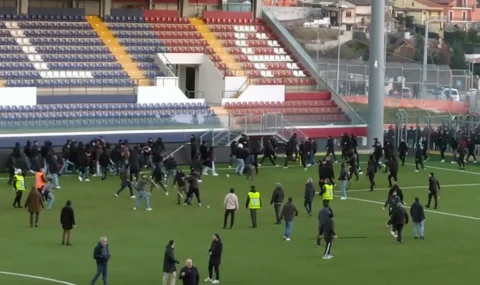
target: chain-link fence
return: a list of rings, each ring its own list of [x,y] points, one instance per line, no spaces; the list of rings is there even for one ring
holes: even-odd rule
[[[419,92],[422,83],[423,71],[422,65],[414,63],[404,63],[388,62],[385,72],[385,96],[393,95],[397,91],[409,93],[401,90],[406,87],[410,89],[411,94],[402,94],[403,97],[414,97],[417,95],[422,99],[441,99],[436,91],[439,87],[457,89],[460,96],[460,100],[465,100],[466,96],[473,89],[478,89],[478,83],[470,70],[453,70],[444,65],[427,65],[426,88],[427,94],[413,94]],[[337,93],[341,95],[358,95],[363,96],[368,95],[369,66],[363,62],[352,62],[341,61],[339,66],[337,62],[317,62],[319,72],[322,78],[326,80],[335,89],[338,87]]]

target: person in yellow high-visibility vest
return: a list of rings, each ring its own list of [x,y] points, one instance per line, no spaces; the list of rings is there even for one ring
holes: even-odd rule
[[[325,184],[320,193],[321,194],[323,199],[323,203],[324,207],[328,207],[332,213],[333,215],[333,212],[330,207],[329,204],[331,200],[333,200],[334,195],[333,192],[333,187],[332,183],[328,177],[326,180],[325,178]]]
[[[25,191],[25,182],[24,177],[22,174],[22,170],[18,169],[17,169],[13,178],[13,182],[14,190],[16,191],[16,195],[13,203],[13,207],[18,208],[22,208],[21,203],[22,196],[24,191]]]
[[[257,228],[257,212],[261,207],[261,201],[260,194],[257,190],[256,192],[255,186],[252,185],[251,188],[250,192],[248,194],[246,202],[246,208],[250,209],[250,214],[253,228]]]

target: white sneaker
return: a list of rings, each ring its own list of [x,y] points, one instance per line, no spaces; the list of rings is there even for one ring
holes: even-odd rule
[[[419,172],[419,170],[415,170],[415,172]]]
[[[185,203],[182,205],[183,207],[187,206],[187,203]]]
[[[168,184],[164,184],[164,187],[167,188],[170,186]]]
[[[78,176],[78,179],[81,183],[83,180],[81,176]]]
[[[152,211],[152,208],[146,208],[146,211]]]
[[[213,176],[219,176],[217,173],[213,173]]]
[[[308,164],[305,166],[310,167],[311,167],[311,164]]]
[[[137,197],[133,195],[129,198],[134,199]]]
[[[288,166],[285,166],[284,169],[288,169]]]
[[[86,179],[83,181],[89,182],[91,181],[87,178],[88,179]]]
[[[334,257],[332,255],[329,255],[321,257],[326,260],[331,259]]]
[[[136,210],[136,207],[134,207],[133,210]]]
[[[390,232],[393,237],[397,238],[397,234],[393,231]]]
[[[207,176],[208,176],[208,173],[207,172],[203,172],[202,175]]]
[[[205,282],[212,282],[213,280],[209,278],[204,279]]]
[[[290,241],[290,238],[287,238],[284,240],[289,241]]]
[[[91,175],[94,177],[95,177],[99,176],[96,174]]]
[[[443,159],[442,158],[441,163],[444,163],[446,161]]]
[[[307,171],[307,168],[304,168],[304,171]]]
[[[202,207],[202,204],[200,203],[197,205],[200,207]]]
[[[259,168],[261,168],[262,165],[258,163],[257,166]]]
[[[212,283],[214,284],[216,284],[221,283],[217,280],[213,280]]]
[[[116,197],[114,198],[118,198],[118,194],[113,195]]]
[[[347,200],[347,197],[341,197],[341,200]]]
[[[199,183],[202,183],[202,180],[198,180]]]
[[[280,167],[280,165],[275,165],[275,167]]]
[[[458,162],[454,161],[451,161],[451,164],[456,164]]]
[[[60,186],[56,186],[55,189],[61,189],[61,187]]]
[[[165,192],[165,195],[168,196],[170,194],[167,192]]]

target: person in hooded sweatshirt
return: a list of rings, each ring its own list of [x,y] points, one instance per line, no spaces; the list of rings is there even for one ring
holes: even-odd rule
[[[341,201],[342,200],[346,200],[347,198],[347,189],[348,183],[350,180],[350,175],[349,171],[347,171],[345,163],[342,163],[341,166],[340,174],[338,178],[338,180],[340,184],[340,189],[342,193]]]
[[[183,206],[191,205],[193,199],[194,194],[196,198],[199,206],[201,207],[202,206],[200,196],[199,188],[199,184],[200,180],[198,179],[199,175],[199,173],[195,171],[193,171],[189,176],[184,179],[188,182],[188,192],[185,199]]]
[[[275,188],[272,194],[270,205],[273,205],[276,219],[276,224],[281,224],[281,220],[280,213],[284,198],[284,191],[281,184],[277,183]]]
[[[402,139],[399,145],[398,149],[398,153],[399,157],[402,162],[402,166],[404,166],[406,157],[407,154],[408,156],[408,146],[404,139]]]
[[[208,251],[209,256],[208,269],[208,277],[203,281],[207,282],[211,282],[214,284],[218,284],[220,281],[220,269],[221,259],[223,251],[223,244],[221,239],[219,235],[214,233],[212,242]],[[213,277],[213,271],[215,271],[215,280]]]
[[[429,176],[429,188],[428,201],[425,207],[430,209],[430,205],[433,197],[434,200],[434,209],[437,209],[438,205],[438,199],[440,196],[440,184],[437,178],[432,171]]]
[[[396,183],[389,191],[387,199],[383,207],[384,211],[387,206],[388,206],[388,213],[389,219],[386,223],[388,227],[392,228],[391,217],[392,214],[396,206],[399,202],[402,203],[403,195],[402,191],[401,190]]]
[[[331,254],[331,250],[333,243],[333,239],[337,237],[334,227],[333,214],[328,204],[324,202],[324,206],[318,215],[318,220],[319,222],[318,227],[317,246],[320,247],[322,235],[326,243],[325,251],[322,259],[330,259],[334,257]]]
[[[419,238],[423,240],[424,238],[424,225],[425,215],[423,206],[420,204],[419,199],[420,198],[416,197],[414,203],[411,205],[410,210],[410,215],[413,222],[413,230],[414,238],[417,239]]]
[[[133,193],[133,187],[132,182],[128,179],[130,179],[129,167],[128,164],[124,166],[120,172],[120,176],[121,182],[120,189],[115,193],[115,197],[117,197],[118,199],[119,194],[126,188],[128,187],[130,191],[130,195],[131,199],[135,199],[136,198]]]
[[[393,212],[391,217],[392,229],[392,236],[394,236],[399,244],[403,243],[402,242],[402,232],[405,225],[409,223],[409,218],[407,213],[403,205],[403,203],[399,202],[396,206]]]
[[[370,189],[371,193],[374,189],[375,183],[376,166],[376,162],[374,156],[375,155],[370,155],[367,165],[367,171],[366,176],[368,177],[370,184]]]
[[[423,164],[425,155],[424,154],[424,149],[423,151],[420,143],[418,144],[417,145],[415,157],[415,164],[416,168],[415,172],[419,172],[419,166],[421,166],[422,170],[425,170],[424,163]]]
[[[140,159],[139,150],[138,146],[135,146],[133,151],[131,152],[128,160],[128,164],[130,169],[130,181],[134,182],[134,177],[137,182],[139,179],[139,175],[141,167]]]
[[[310,177],[309,179],[308,177],[307,182],[305,185],[304,202],[304,206],[309,216],[312,216],[312,204],[314,199],[315,193],[315,189],[313,183],[313,181]]]
[[[291,232],[293,227],[293,221],[296,216],[298,216],[298,211],[296,207],[293,203],[293,198],[289,197],[287,202],[282,208],[282,210],[279,217],[285,221],[284,238],[284,240],[289,241],[290,241]]]
[[[389,187],[391,187],[393,186],[392,181],[392,177],[394,181],[394,182],[398,182],[398,169],[399,167],[397,158],[393,155],[390,159],[390,160],[386,162],[386,168],[388,171],[388,177]]]
[[[164,191],[165,195],[169,196],[168,195],[168,191],[165,186],[166,184],[168,188],[168,183],[165,183],[164,185],[164,174],[162,168],[160,164],[157,164],[154,168],[154,169],[151,176],[152,182],[151,184],[150,182],[150,195],[155,187],[161,187]]]
[[[110,152],[108,148],[107,147],[103,147],[103,149],[99,157],[99,164],[101,175],[101,179],[104,180],[107,178],[108,170],[108,168],[110,164]]]
[[[147,177],[143,174],[137,182],[136,188],[138,192],[138,196],[134,206],[133,210],[136,210],[140,204],[142,199],[145,200],[146,204],[146,210],[151,212],[152,208],[150,206],[150,200],[146,190],[147,184]]]

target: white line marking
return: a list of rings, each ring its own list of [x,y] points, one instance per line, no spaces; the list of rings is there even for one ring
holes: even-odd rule
[[[434,210],[424,209],[425,212],[433,213],[441,215],[449,216],[454,217],[467,219],[474,220],[480,220],[480,218],[471,216],[468,216],[450,213],[438,211]],[[357,198],[347,197],[349,198],[345,201],[352,200],[357,201],[374,204],[384,205],[384,202],[382,202],[371,200]],[[340,197],[342,196],[334,195],[336,197]],[[405,206],[405,208],[410,208],[409,206]]]
[[[480,172],[477,172],[462,170],[450,168],[437,167],[428,165],[425,165],[425,168],[426,170],[431,169],[435,169],[449,171],[464,173],[469,174],[480,175]],[[405,163],[405,165],[415,166],[415,164],[409,163]]]
[[[476,186],[480,186],[480,183],[474,183],[470,184],[457,184],[445,185],[441,185],[441,188],[456,187],[465,187]],[[411,186],[399,187],[402,189],[418,189],[425,188],[427,191],[428,189],[428,185],[424,185],[426,186]],[[370,191],[369,187],[368,189],[357,189],[347,190],[347,194],[349,192],[365,192]],[[374,188],[374,191],[383,191],[390,190],[390,188]],[[341,192],[340,190],[336,190],[335,192]]]
[[[77,285],[77,284],[59,280],[55,279],[48,278],[39,276],[24,274],[19,273],[9,272],[0,271],[0,275],[7,275],[19,277],[23,277],[27,278],[40,280],[47,281],[58,284],[71,285]]]

